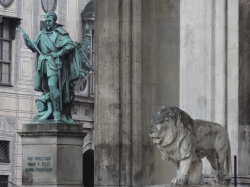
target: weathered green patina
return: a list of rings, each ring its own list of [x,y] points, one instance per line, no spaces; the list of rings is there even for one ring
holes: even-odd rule
[[[37,52],[36,69],[36,74],[34,84],[34,90],[42,92],[42,94],[36,101],[38,112],[34,120],[42,120],[53,119],[57,121],[63,121],[67,123],[75,123],[71,116],[71,110],[73,106],[74,94],[74,86],[86,76],[90,70],[94,70],[92,66],[89,63],[89,54],[86,54],[85,46],[77,42],[75,44],[71,39],[67,31],[64,30],[61,25],[56,23],[57,15],[53,12],[47,12],[45,15],[46,28],[39,32],[34,42],[31,41],[26,33],[22,30],[26,46],[34,52]]]

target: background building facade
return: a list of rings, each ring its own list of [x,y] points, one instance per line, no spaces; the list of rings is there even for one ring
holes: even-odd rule
[[[64,0],[41,0],[37,1],[31,0],[1,0],[0,3],[0,74],[0,122],[0,182],[7,180],[15,184],[21,185],[22,169],[22,151],[21,140],[17,132],[21,130],[23,124],[31,121],[37,112],[35,102],[40,93],[33,91],[33,82],[35,70],[34,64],[36,58],[36,54],[31,52],[26,46],[23,40],[22,34],[19,30],[15,28],[17,19],[21,19],[21,27],[25,30],[33,41],[37,34],[44,26],[44,14],[48,11],[53,10],[58,16],[58,23],[63,25],[68,32],[73,41],[82,42],[85,32],[85,25],[88,20],[90,27],[90,35],[94,34],[93,29],[93,12],[86,15],[86,6],[90,4],[87,9],[93,10],[92,4],[91,0],[76,0],[72,1]],[[84,84],[78,86],[75,92],[75,104],[72,115],[76,122],[83,124],[83,128],[89,129],[89,133],[85,139],[83,150],[83,154],[89,150],[93,150],[92,142],[94,122],[93,118],[94,112],[94,103],[93,76],[91,75]],[[91,45],[91,59],[92,63],[93,49]]]
[[[249,73],[250,67],[248,33],[249,28],[250,4],[247,0],[99,0],[92,1],[88,0],[18,0],[10,1],[0,0],[0,15],[11,22],[21,17],[22,21],[21,26],[29,35],[32,40],[43,26],[44,14],[47,9],[54,9],[58,16],[58,23],[62,24],[69,33],[73,41],[82,41],[85,31],[85,23],[89,22],[92,39],[91,60],[95,62],[95,74],[89,78],[87,82],[76,90],[75,107],[72,111],[73,118],[91,131],[86,138],[83,152],[95,148],[95,186],[141,186],[153,184],[165,184],[170,182],[175,175],[175,170],[172,164],[161,159],[160,153],[149,138],[148,129],[151,115],[162,105],[172,105],[177,106],[189,113],[191,117],[217,122],[227,128],[231,143],[232,155],[238,155],[238,170],[239,182],[249,184],[248,178],[250,174],[249,135],[249,102],[250,95],[249,90],[250,84]],[[0,41],[0,65],[1,69],[0,106],[0,146],[4,147],[0,153],[0,176],[8,175],[9,181],[21,185],[21,164],[22,151],[20,139],[16,132],[21,130],[22,123],[31,121],[36,112],[35,99],[40,94],[33,91],[34,66],[35,55],[23,43],[21,32],[17,30],[14,39],[10,24],[0,19],[1,24]],[[209,178],[213,172],[208,162],[204,160],[204,174]],[[1,161],[1,157],[6,158],[9,153],[9,160]],[[93,5],[87,3],[94,3],[94,18],[93,15]],[[9,36],[2,34],[8,31]],[[5,150],[10,150],[7,155]]]

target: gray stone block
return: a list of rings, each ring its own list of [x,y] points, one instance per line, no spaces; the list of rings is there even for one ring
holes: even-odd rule
[[[180,62],[180,43],[176,42],[172,42],[171,45],[171,52],[172,56],[171,60],[173,60],[170,62],[177,64],[181,63]]]
[[[179,65],[177,64],[171,64],[167,63],[165,64],[159,64],[155,67],[156,71],[156,76],[155,80],[157,84],[174,84],[179,85],[179,77],[178,79],[179,71]]]
[[[155,1],[154,6],[154,14],[155,14],[154,16],[155,22],[171,22],[171,13],[170,0],[157,0],[159,1]]]
[[[160,43],[162,44],[158,44],[156,45],[155,54],[155,62],[156,64],[163,63],[161,64],[171,63],[172,61],[172,54],[173,56],[172,47],[172,43]]]
[[[171,18],[172,22],[180,22],[180,0],[174,0],[176,1],[172,1],[171,8]]]
[[[180,23],[156,23],[155,26],[155,43],[165,43],[176,42],[180,42]]]
[[[173,99],[173,94],[177,94],[175,93],[174,93],[172,89],[172,85],[171,84],[167,84],[165,85],[156,85],[156,91],[155,104],[158,105],[168,105],[172,106],[176,103],[175,102]]]
[[[49,120],[42,123],[39,122],[23,124],[22,132],[19,133],[22,139],[22,149],[23,153],[22,162],[22,184],[28,186],[36,186],[34,187],[43,186],[45,187],[50,186],[61,186],[62,184],[65,186],[82,186],[82,173],[83,169],[82,167],[83,159],[82,154],[83,138],[88,133],[83,132],[82,125],[72,124],[66,124]]]

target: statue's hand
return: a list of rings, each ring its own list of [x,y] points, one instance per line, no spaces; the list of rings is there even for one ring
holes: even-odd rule
[[[51,52],[50,55],[54,58],[55,58],[59,57],[59,53],[55,52]]]
[[[29,49],[32,45],[30,39],[29,41],[29,37],[26,33],[24,35],[23,33],[23,37],[26,45]]]

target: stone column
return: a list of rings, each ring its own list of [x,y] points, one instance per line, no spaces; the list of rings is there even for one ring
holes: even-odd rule
[[[238,121],[239,117],[238,108],[239,76],[238,72],[239,68],[238,49],[238,18],[239,10],[238,8],[239,0],[213,0],[209,1],[203,0],[181,0],[181,15],[180,13],[181,26],[180,69],[180,107],[192,116],[192,118],[197,118],[216,122],[227,128],[231,145],[232,155],[238,155]],[[205,173],[212,172],[209,162],[204,167]]]
[[[82,125],[68,124],[52,122],[46,123],[33,123],[23,124],[22,132],[18,132],[22,139],[22,148],[23,152],[22,161],[22,185],[36,187],[42,186],[47,187],[57,187],[62,186],[67,187],[74,186],[79,187],[83,185],[82,162],[83,164],[82,155],[83,138],[88,133],[83,132]]]
[[[239,84],[239,135],[238,143],[239,147],[238,168],[238,173],[244,176],[248,175],[249,179],[250,169],[250,106],[250,78],[249,74],[250,70],[250,37],[249,33],[250,23],[249,19],[250,15],[250,6],[249,1],[245,0],[239,0],[239,12],[240,12],[238,20],[239,20],[239,26],[238,30],[239,34],[239,71],[238,69],[239,75],[239,82],[235,82]],[[241,181],[249,184],[250,180],[246,178],[242,178]]]
[[[94,161],[95,169],[95,176],[94,182],[95,186],[100,186],[104,185],[113,186],[119,186],[120,182],[120,170],[119,172],[120,164],[120,152],[119,141],[121,133],[120,132],[120,113],[119,80],[119,0],[108,0],[100,1],[95,1],[95,56],[95,85],[95,117],[95,129],[94,133],[95,151]]]
[[[146,161],[145,153],[153,156],[153,152],[148,151],[150,146],[143,143],[143,139],[150,139],[147,132],[148,124],[141,124],[142,103],[141,98],[141,0],[106,0],[104,1],[95,1],[95,48],[96,71],[95,73],[96,79],[95,114],[95,186],[141,186],[144,184],[149,184],[152,179],[153,168],[151,162]]]

